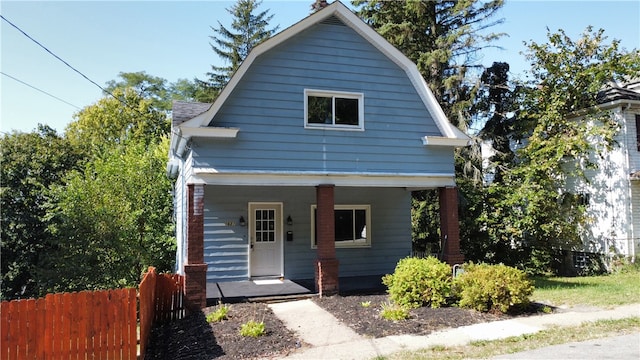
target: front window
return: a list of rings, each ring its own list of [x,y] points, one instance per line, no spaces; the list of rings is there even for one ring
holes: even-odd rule
[[[363,94],[358,93],[332,92],[313,90],[305,90],[305,128],[314,128],[352,130],[364,130],[363,117]]]
[[[334,210],[335,232],[335,247],[371,247],[370,205],[335,205]],[[317,248],[317,232],[316,228],[317,210],[317,206],[312,204],[312,248]]]

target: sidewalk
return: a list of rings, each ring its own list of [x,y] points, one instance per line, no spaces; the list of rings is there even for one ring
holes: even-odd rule
[[[292,354],[286,357],[292,359],[369,359],[405,350],[415,350],[435,346],[450,346],[465,345],[473,341],[493,340],[534,333],[553,326],[569,326],[578,325],[584,322],[606,319],[619,319],[640,316],[640,304],[625,305],[608,310],[593,308],[576,308],[561,313],[532,316],[472,325],[440,331],[426,336],[406,335],[389,336],[382,338],[366,338],[357,334],[311,300],[307,299],[269,305],[273,311],[285,324],[289,329],[297,333],[303,341],[313,346]]]

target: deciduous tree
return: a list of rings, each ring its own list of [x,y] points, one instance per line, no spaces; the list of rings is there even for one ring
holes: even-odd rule
[[[9,299],[35,297],[41,294],[44,287],[39,275],[43,266],[43,255],[50,250],[46,229],[48,225],[44,218],[47,211],[46,205],[49,200],[48,192],[51,187],[63,183],[67,171],[81,167],[82,157],[65,138],[57,134],[55,130],[40,124],[36,131],[28,133],[15,132],[4,134],[0,140],[0,176],[1,180],[0,193],[0,237],[1,241],[0,262],[1,284],[0,299]]]
[[[47,218],[52,239],[51,250],[47,255],[47,267],[41,276],[46,282],[49,291],[70,291],[128,286],[135,286],[146,266],[154,266],[163,271],[172,271],[175,252],[175,240],[173,236],[171,184],[164,171],[168,152],[168,141],[165,137],[163,141],[149,144],[134,141],[110,147],[86,165],[84,169],[72,172],[68,177],[65,184],[53,187],[49,212]]]
[[[529,82],[523,92],[518,119],[523,125],[520,136],[525,139],[516,151],[513,166],[504,176],[504,182],[489,190],[495,193],[496,197],[489,217],[500,223],[493,236],[510,243],[513,248],[525,247],[531,250],[522,265],[534,271],[548,271],[557,249],[569,249],[580,244],[580,226],[586,222],[584,205],[577,194],[567,193],[567,179],[585,179],[585,171],[598,165],[592,159],[615,146],[614,138],[619,126],[608,113],[598,108],[597,94],[607,87],[610,81],[624,81],[640,74],[640,58],[637,50],[628,52],[620,48],[619,41],[605,42],[604,30],[593,31],[589,26],[578,40],[574,41],[561,30],[555,33],[549,32],[547,42],[543,43],[529,42],[527,56],[532,65]]]

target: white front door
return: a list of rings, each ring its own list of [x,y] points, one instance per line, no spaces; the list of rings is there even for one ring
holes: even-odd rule
[[[249,217],[250,253],[249,257],[250,265],[250,276],[253,277],[279,277],[283,276],[283,245],[282,203],[249,203]]]

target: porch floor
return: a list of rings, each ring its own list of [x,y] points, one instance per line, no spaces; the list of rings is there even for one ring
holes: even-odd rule
[[[250,280],[223,282],[215,282],[207,283],[207,305],[215,304],[219,301],[225,302],[244,301],[259,298],[283,298],[298,295],[312,295],[314,292],[308,288],[288,279],[281,280],[275,279],[267,280]]]
[[[219,282],[207,282],[207,306],[212,306],[217,304],[221,301],[224,303],[246,301],[272,301],[283,300],[300,297],[308,297],[315,296],[315,283],[313,279],[296,279],[292,280],[286,279],[282,280],[276,279],[250,280]],[[375,275],[371,276],[340,277],[340,295],[348,295],[354,293],[384,293],[386,288],[382,285],[381,278],[384,275]]]

